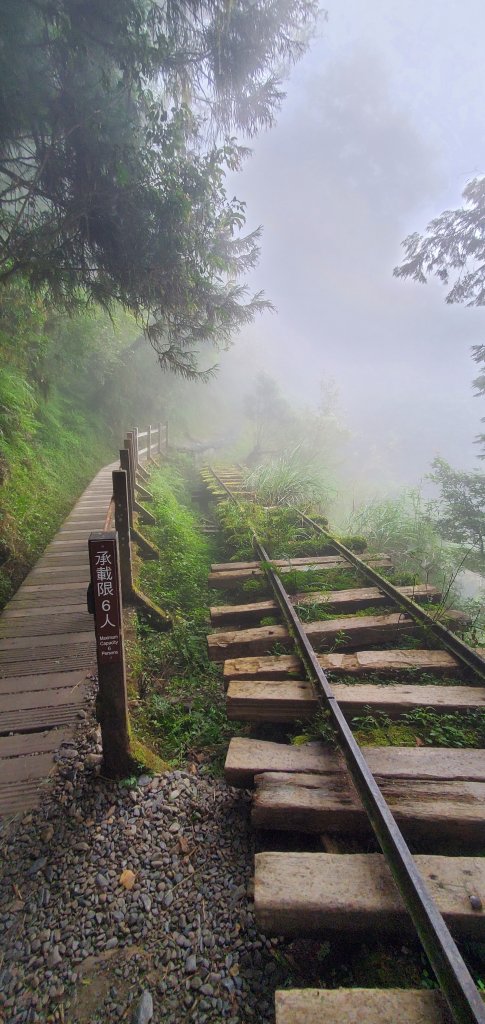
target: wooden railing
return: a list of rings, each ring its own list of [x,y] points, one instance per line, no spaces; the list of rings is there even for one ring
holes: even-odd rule
[[[170,617],[139,591],[133,580],[132,555],[132,544],[136,545],[140,558],[158,560],[160,553],[151,540],[141,532],[141,526],[154,526],[155,517],[145,506],[154,500],[149,490],[149,468],[161,463],[168,451],[168,425],[161,423],[155,428],[149,425],[146,430],[134,429],[128,432],[120,449],[120,468],[113,471],[113,492],[104,526],[105,531],[115,529],[118,535],[122,597],[125,604],[143,608],[157,624],[159,628],[166,629],[171,627]]]
[[[168,451],[168,423],[164,424],[160,423],[155,427],[148,425],[147,429],[141,431],[135,428],[129,433],[132,434],[137,462],[145,461]]]
[[[136,428],[128,432],[120,453],[120,468],[112,471],[113,492],[103,530],[92,532],[88,542],[91,580],[88,596],[88,607],[95,617],[98,672],[98,691],[97,708],[101,729],[105,772],[114,777],[130,774],[133,762],[131,753],[123,630],[123,605],[134,607],[144,614],[155,628],[166,630],[172,627],[171,617],[140,591],[133,578],[132,549],[133,543],[142,558],[159,559],[160,553],[153,543],[140,532],[140,524],[155,525],[156,519],[143,504],[154,500],[149,490],[149,468],[162,460],[168,449],[168,429],[165,423],[154,428],[150,425],[142,432]]]

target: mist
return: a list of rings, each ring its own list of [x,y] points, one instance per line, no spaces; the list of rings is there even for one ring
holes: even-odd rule
[[[401,260],[401,242],[410,231],[423,230],[429,220],[451,204],[458,205],[465,180],[485,167],[481,100],[485,76],[480,41],[485,24],[485,8],[472,0],[461,4],[421,3],[374,2],[372,9],[358,0],[345,0],[329,10],[329,17],[305,59],[294,69],[276,128],[257,139],[242,172],[228,186],[247,201],[248,228],[264,225],[261,260],[249,283],[254,288],[263,287],[278,312],[265,314],[240,333],[232,350],[219,356],[219,381],[201,401],[210,406],[218,389],[234,411],[257,373],[264,370],[278,381],[283,392],[300,407],[316,402],[321,379],[332,379],[339,392],[342,419],[351,433],[342,460],[345,477],[359,466],[359,477],[373,476],[376,486],[414,485],[423,477],[436,453],[462,468],[481,468],[475,443],[484,403],[473,396],[472,382],[476,369],[469,350],[485,338],[482,310],[444,304],[445,290],[433,282],[423,286],[393,278],[393,268]]]

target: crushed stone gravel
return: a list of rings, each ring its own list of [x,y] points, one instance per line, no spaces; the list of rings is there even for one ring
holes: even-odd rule
[[[153,778],[145,774],[129,787],[103,779],[93,754],[100,754],[99,733],[87,719],[74,741],[60,749],[57,769],[49,794],[38,809],[5,828],[0,836],[4,864],[0,881],[0,1019],[7,1024],[99,1024],[108,1022],[153,1020],[153,1024],[212,1024],[223,1021],[233,1024],[270,1024],[274,1019],[274,989],[286,981],[278,960],[278,940],[269,940],[256,929],[251,901],[253,860],[248,794],[206,777],[194,764],[191,771],[175,770]]]

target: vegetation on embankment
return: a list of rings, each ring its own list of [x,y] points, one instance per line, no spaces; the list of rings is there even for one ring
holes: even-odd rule
[[[191,485],[199,481],[189,459],[179,458],[152,472],[149,487],[155,499],[150,508],[158,523],[149,530],[151,539],[160,550],[160,560],[145,562],[140,569],[140,585],[145,593],[174,617],[174,628],[168,632],[158,632],[139,621],[137,644],[138,653],[137,694],[132,694],[131,716],[134,733],[152,747],[158,755],[174,764],[193,760],[207,763],[208,771],[217,772],[222,768],[229,738],[237,729],[227,719],[220,667],[209,661],[206,638],[210,630],[208,610],[211,598],[207,582],[211,562],[216,556],[212,542],[201,531],[201,517],[191,499]]]
[[[349,528],[363,534],[367,538],[370,550],[386,552],[391,555],[401,571],[406,571],[415,577],[445,589],[452,587],[457,574],[467,558],[467,547],[450,546],[440,533],[435,512],[435,503],[425,501],[418,489],[405,491],[396,498],[378,499],[355,509],[349,520]]]
[[[93,308],[69,317],[52,310],[39,294],[35,296],[21,279],[3,288],[0,315],[0,605],[4,605],[44,548],[89,480],[104,463],[113,460],[122,441],[123,432],[143,417],[143,422],[150,417],[154,423],[162,418],[162,406],[166,390],[153,353],[131,318],[116,310],[111,316]]]
[[[0,554],[0,608],[4,605],[39,556],[70,510],[76,498],[102,464],[108,461],[110,448],[103,438],[103,425],[100,417],[88,417],[57,396],[44,408],[38,408],[32,416],[32,428],[14,443],[2,446],[2,469],[4,477],[0,502],[1,529]],[[27,393],[21,377],[0,372],[1,401],[3,406],[7,384],[22,400]],[[18,412],[19,433],[25,426],[25,405],[15,408],[13,401],[9,411]]]

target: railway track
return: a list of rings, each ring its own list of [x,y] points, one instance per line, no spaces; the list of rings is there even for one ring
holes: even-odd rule
[[[442,854],[453,841],[482,854],[485,831],[485,760],[482,750],[424,746],[359,748],[347,720],[367,709],[394,717],[422,707],[438,712],[465,712],[485,707],[485,651],[471,648],[453,631],[464,623],[462,613],[442,611],[440,591],[426,584],[396,587],[380,571],[392,568],[388,555],[358,556],[329,535],[319,524],[298,513],[308,530],[322,534],[322,554],[271,560],[255,535],[255,561],[213,564],[209,582],[216,591],[231,594],[232,602],[211,608],[212,633],[208,638],[210,656],[223,665],[229,719],[252,724],[310,722],[323,711],[336,739],[333,745],[318,740],[300,745],[239,736],[230,742],[225,768],[226,780],[234,786],[253,787],[252,823],[270,835],[282,830],[320,838],[322,852],[315,852],[315,838],[307,852],[266,851],[255,856],[255,916],[262,931],[271,936],[355,935],[418,935],[441,989],[305,989],[276,991],[276,1024],[351,1024],[444,1024],[448,1021],[485,1023],[485,1006],[454,940],[485,940],[485,857]],[[307,590],[290,594],[283,584],[296,574],[318,572],[319,579],[343,569],[354,582],[342,589]],[[203,481],[216,498],[239,499],[247,496],[238,470],[205,470]],[[341,852],[334,839],[365,842],[373,832],[382,852]],[[243,602],[238,595],[249,580],[268,590],[262,599]]]

